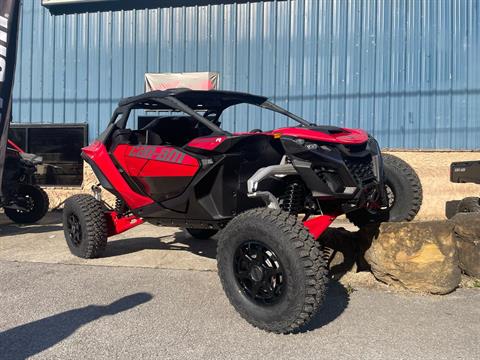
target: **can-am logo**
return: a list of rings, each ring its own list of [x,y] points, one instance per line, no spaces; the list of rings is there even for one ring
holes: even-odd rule
[[[5,76],[6,63],[7,49],[7,42],[8,24],[8,20],[9,19],[4,16],[0,16],[0,82],[4,82]]]
[[[143,158],[146,159],[160,161],[182,164],[186,154],[173,148],[168,147],[154,146],[150,146],[135,146],[131,148],[129,155],[131,157]]]

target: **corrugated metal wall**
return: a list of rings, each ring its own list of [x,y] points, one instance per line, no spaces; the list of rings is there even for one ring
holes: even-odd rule
[[[210,5],[53,15],[36,0],[24,0],[18,65],[14,97],[14,118],[16,122],[50,123],[89,122],[90,140],[104,128],[118,99],[143,92],[143,74],[148,72],[215,71],[221,72],[221,88],[269,95],[279,104],[317,123],[364,128],[378,137],[382,146],[395,148],[480,149],[480,2],[476,0],[413,0],[407,1],[361,0],[260,1],[247,3],[212,1]],[[226,127],[231,130],[243,130],[261,127],[265,129],[285,125],[284,120],[254,109],[240,109],[227,117]]]

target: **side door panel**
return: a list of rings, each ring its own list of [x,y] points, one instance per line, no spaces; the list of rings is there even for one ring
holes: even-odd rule
[[[120,145],[114,150],[114,156],[132,179],[145,193],[157,202],[165,201],[179,195],[184,191],[200,168],[199,161],[195,158],[185,153],[179,148],[171,146],[164,146],[142,145],[138,146]]]

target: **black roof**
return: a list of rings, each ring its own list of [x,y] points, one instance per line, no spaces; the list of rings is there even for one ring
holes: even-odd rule
[[[119,106],[125,106],[132,105],[136,108],[141,108],[163,110],[171,110],[173,107],[154,101],[169,97],[174,97],[186,105],[194,110],[210,109],[223,109],[236,104],[246,103],[256,105],[260,105],[267,101],[268,98],[241,92],[212,90],[194,90],[178,88],[161,91],[153,91],[119,100]]]

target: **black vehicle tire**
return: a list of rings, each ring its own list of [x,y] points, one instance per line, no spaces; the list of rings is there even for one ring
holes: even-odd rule
[[[462,199],[458,205],[457,209],[457,213],[459,213],[480,212],[480,198],[478,197],[467,197],[463,199]]]
[[[49,207],[49,199],[47,193],[43,189],[36,185],[24,184],[20,185],[16,193],[17,197],[26,199],[28,206],[28,210],[27,211],[5,208],[5,215],[13,221],[17,223],[26,224],[35,223],[45,216]]]
[[[186,228],[186,231],[194,238],[203,240],[208,239],[212,237],[217,234],[218,230],[214,229],[200,229]]]
[[[373,211],[365,209],[361,209],[347,214],[347,218],[356,226],[361,227],[371,223],[377,223],[389,221],[394,222],[409,221],[413,220],[420,209],[423,197],[422,192],[422,186],[419,178],[414,169],[407,163],[398,157],[388,154],[382,154],[383,159],[386,185],[389,196],[389,208],[386,210]]]
[[[106,248],[107,240],[107,225],[105,216],[102,208],[102,204],[91,195],[83,194],[79,194],[71,197],[66,200],[63,212],[63,225],[65,238],[72,254],[82,258],[95,258],[100,256]]]
[[[217,251],[218,272],[224,290],[230,302],[243,318],[253,325],[264,330],[277,333],[287,333],[295,331],[310,321],[323,301],[327,279],[325,262],[318,247],[309,232],[297,218],[283,211],[265,208],[260,208],[247,211],[234,218],[222,231],[218,242]],[[243,265],[248,267],[242,270]],[[264,286],[268,284],[269,290]]]

